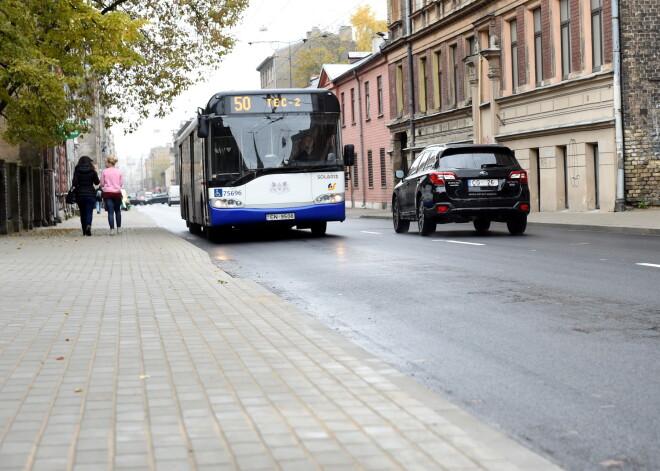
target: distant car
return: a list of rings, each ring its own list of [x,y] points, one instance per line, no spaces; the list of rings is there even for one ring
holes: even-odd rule
[[[147,196],[144,191],[140,191],[137,193],[136,200],[136,205],[143,205],[147,204]]]
[[[180,186],[178,185],[171,185],[169,190],[168,193],[168,199],[167,201],[169,207],[173,204],[180,204]]]
[[[420,235],[428,235],[436,231],[436,224],[472,222],[476,231],[483,234],[489,230],[491,221],[505,222],[510,233],[516,236],[525,232],[530,206],[530,197],[527,172],[523,170],[510,149],[501,145],[443,145],[427,146],[414,161],[406,175],[400,169],[394,173],[400,181],[393,190],[392,205],[394,230],[398,233],[407,232],[411,221],[417,221]]]
[[[168,199],[168,197],[166,193],[155,193],[150,196],[148,196],[146,200],[146,204],[163,204],[167,203]]]

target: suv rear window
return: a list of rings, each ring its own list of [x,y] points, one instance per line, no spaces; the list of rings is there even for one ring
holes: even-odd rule
[[[474,169],[490,167],[512,167],[519,164],[513,155],[506,153],[482,152],[466,152],[456,149],[456,153],[450,154],[445,153],[439,160],[439,168],[443,169]]]

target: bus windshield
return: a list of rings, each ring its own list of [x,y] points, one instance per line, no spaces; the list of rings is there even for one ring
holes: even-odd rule
[[[234,115],[219,117],[212,120],[211,131],[210,173],[213,181],[218,184],[231,182],[261,170],[279,171],[283,172],[334,169],[343,165],[339,149],[338,134],[338,120],[336,114],[306,113],[288,113],[284,114],[270,114]]]

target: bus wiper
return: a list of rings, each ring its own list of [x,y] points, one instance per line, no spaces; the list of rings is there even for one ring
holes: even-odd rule
[[[305,169],[310,170],[322,170],[330,168],[336,169],[339,165],[336,163],[326,163],[328,164],[323,164],[305,167]]]

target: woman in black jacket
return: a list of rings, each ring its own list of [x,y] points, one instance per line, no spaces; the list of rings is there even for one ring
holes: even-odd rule
[[[94,185],[99,185],[100,181],[91,159],[87,156],[81,156],[74,170],[73,181],[72,183],[75,188],[76,200],[79,208],[82,230],[84,236],[91,236],[91,228],[93,216],[93,212],[96,202],[96,190]]]

